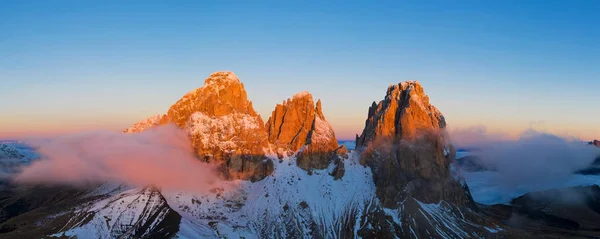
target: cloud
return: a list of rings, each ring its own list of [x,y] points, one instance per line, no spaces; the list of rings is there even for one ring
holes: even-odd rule
[[[474,126],[476,127],[462,128],[452,128],[448,130],[453,145],[458,148],[477,148],[484,147],[508,140],[509,136],[504,134],[496,133],[492,133],[488,132],[484,126]]]
[[[186,133],[182,130],[173,125],[166,125],[135,134],[125,134],[113,132],[90,132],[64,136],[43,140],[31,140],[27,143],[37,148],[43,158],[23,168],[21,172],[13,178],[15,182],[22,183],[47,184],[63,184],[77,186],[108,182],[123,183],[138,186],[154,185],[162,188],[169,189],[203,192],[215,186],[220,180],[213,165],[201,162],[196,158]]]
[[[566,138],[551,134],[537,131],[531,129],[524,132],[516,139],[512,139],[499,134],[488,133],[482,126],[477,128],[459,129],[450,131],[452,142],[459,148],[475,148],[477,149],[468,153],[479,158],[483,164],[496,170],[495,172],[484,172],[468,173],[467,177],[472,184],[470,188],[474,190],[473,195],[482,198],[486,201],[509,200],[513,197],[528,192],[581,185],[589,185],[589,179],[582,175],[574,175],[575,171],[589,167],[600,152],[598,148],[592,147],[579,140]]]
[[[529,130],[521,135],[518,139],[498,142],[483,147],[476,153],[482,160],[487,165],[491,166],[496,169],[501,176],[501,185],[510,188],[529,185],[533,187],[559,184],[571,177],[576,170],[582,169],[588,167],[599,153],[597,149],[579,141],[566,139],[552,134]]]

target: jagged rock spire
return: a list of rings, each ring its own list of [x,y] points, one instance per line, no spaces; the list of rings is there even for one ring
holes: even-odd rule
[[[368,112],[368,116],[361,136],[357,137],[357,149],[361,151],[361,163],[368,165],[372,168],[377,189],[377,195],[386,207],[394,208],[409,196],[428,203],[436,203],[442,200],[462,205],[473,204],[469,192],[451,175],[450,165],[455,153],[445,130],[446,125],[445,118],[434,106],[429,103],[429,99],[419,82],[411,81],[389,86],[384,99],[377,104],[373,103]]]
[[[225,176],[231,178],[258,180],[263,178],[272,172],[273,168],[272,161],[266,159],[264,149],[268,147],[267,135],[262,119],[253,108],[252,103],[247,98],[247,94],[243,84],[233,72],[214,72],[206,79],[203,87],[190,91],[169,108],[168,113],[160,118],[157,123],[155,117],[144,124],[149,127],[159,124],[173,123],[187,130],[197,154],[202,160],[219,164]],[[137,131],[145,130],[138,127],[131,131]]]
[[[298,166],[306,170],[315,168],[320,169],[327,167],[333,158],[333,153],[338,147],[338,143],[332,128],[326,120],[322,110],[322,105],[319,99],[315,105],[312,95],[305,91],[296,94],[291,98],[276,106],[265,126],[267,129],[269,142],[277,148],[286,150],[289,152],[295,152],[301,150],[304,146],[304,150],[298,157]]]

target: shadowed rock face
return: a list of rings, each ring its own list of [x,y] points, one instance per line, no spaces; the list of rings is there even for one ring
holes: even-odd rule
[[[512,200],[511,204],[518,207],[521,213],[528,214],[533,218],[541,219],[547,224],[551,226],[573,229],[583,228],[584,229],[595,230],[599,229],[598,222],[600,219],[600,188],[597,184],[592,186],[575,187],[528,193]],[[575,225],[573,228],[569,228],[570,224]],[[572,222],[570,223],[560,223],[562,222]]]
[[[588,143],[597,147],[600,147],[600,141],[598,140],[594,140],[592,141],[591,141]]]
[[[362,135],[357,137],[357,150],[361,150],[361,163],[370,166],[373,172],[377,195],[385,207],[395,208],[409,196],[426,203],[436,203],[442,200],[458,205],[474,205],[473,201],[467,188],[457,179],[453,178],[449,166],[455,155],[455,150],[449,142],[449,138],[445,130],[446,124],[444,117],[436,108],[429,103],[429,99],[418,82],[405,82],[389,86],[385,98],[376,105],[375,101],[370,108]]]
[[[320,99],[315,105],[312,95],[307,92],[301,92],[291,98],[276,106],[265,126],[267,130],[269,142],[280,152],[290,153],[300,151],[297,162],[299,167],[306,170],[326,168],[336,156],[335,151],[338,147],[338,143],[332,128],[326,120],[322,111]]]

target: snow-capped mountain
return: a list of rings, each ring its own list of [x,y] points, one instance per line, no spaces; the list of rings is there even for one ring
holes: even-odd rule
[[[209,161],[231,162],[223,165],[227,173],[240,172],[232,161],[238,153],[264,157],[263,162],[271,162],[262,176],[251,181],[241,180],[229,181],[235,190],[214,189],[209,195],[197,195],[185,192],[161,192],[169,206],[182,217],[178,237],[193,238],[198,236],[207,237],[281,238],[400,237],[442,237],[453,238],[485,236],[503,231],[499,224],[479,213],[464,182],[450,174],[449,163],[454,157],[454,150],[445,133],[445,122],[441,113],[431,105],[418,82],[409,82],[390,86],[384,100],[370,108],[366,128],[357,141],[357,150],[348,156],[344,146],[340,147],[334,134],[322,111],[320,100],[315,103],[310,92],[300,92],[277,106],[264,126],[248,101],[243,86],[232,72],[219,72],[211,75],[202,87],[187,94],[170,109],[165,118],[186,129],[199,156]],[[398,150],[400,154],[385,151],[389,145],[403,145]],[[70,229],[73,235],[88,230]],[[139,123],[134,130],[142,130]],[[245,143],[253,141],[253,148]],[[157,124],[144,124],[151,128]],[[120,194],[112,197],[122,198]]]
[[[223,174],[229,178],[238,178],[256,180],[260,180],[269,174],[273,167],[273,162],[265,156],[265,151],[269,146],[263,121],[253,108],[242,83],[232,72],[216,72],[208,76],[203,87],[190,91],[169,108],[168,112],[158,120],[157,124],[148,124],[138,123],[134,125],[136,131],[145,129],[141,125],[149,127],[164,124],[171,123],[187,130],[198,157],[204,161],[219,164]],[[154,117],[143,121],[153,122]],[[132,127],[124,131],[133,131]]]
[[[31,162],[39,157],[33,149],[21,143],[17,142],[5,142],[0,144],[0,178],[16,173],[22,167],[30,164]]]
[[[17,148],[9,144],[0,144],[0,159],[6,159],[11,158],[16,159],[20,159],[25,157],[25,155],[21,154]]]
[[[157,115],[135,124],[123,132],[134,133],[165,124],[173,124],[186,131],[198,159],[218,166],[223,183],[207,192],[191,192],[160,188],[153,186],[137,187],[107,183],[90,188],[55,188],[43,190],[20,185],[2,192],[6,197],[0,201],[0,236],[7,238],[33,237],[78,238],[486,238],[536,237],[530,234],[508,227],[474,202],[470,190],[460,174],[452,171],[450,165],[456,153],[446,132],[446,119],[431,103],[419,82],[405,82],[389,86],[383,99],[369,108],[364,130],[356,140],[356,149],[349,153],[344,145],[340,146],[322,108],[320,99],[315,102],[311,93],[301,92],[277,105],[266,124],[255,111],[239,79],[232,72],[217,72],[210,75],[203,86],[186,94],[163,115]]]

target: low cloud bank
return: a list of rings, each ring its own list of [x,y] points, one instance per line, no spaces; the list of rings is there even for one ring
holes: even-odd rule
[[[508,187],[516,187],[522,185],[542,185],[560,183],[572,176],[575,171],[585,168],[592,164],[596,156],[600,152],[596,149],[579,141],[571,140],[559,137],[555,135],[533,131],[526,131],[518,139],[514,140],[495,143],[482,148],[482,150],[476,154],[480,156],[484,163],[493,167],[502,175],[502,183]]]
[[[577,179],[574,175],[575,171],[589,167],[600,152],[598,148],[592,147],[579,140],[563,138],[552,134],[529,130],[524,132],[516,139],[510,139],[497,134],[488,134],[484,128],[450,131],[452,141],[457,147],[476,148],[471,154],[480,158],[485,165],[497,170],[489,179],[494,181],[488,183],[507,193],[518,191],[523,192],[542,190],[571,186],[572,181]],[[480,173],[474,173],[468,177],[485,177]]]
[[[494,133],[488,132],[486,128],[482,126],[477,127],[463,128],[453,128],[448,131],[450,135],[452,142],[454,146],[460,149],[477,149],[498,143],[508,141],[510,136],[499,133]]]
[[[195,157],[188,138],[185,132],[173,125],[166,125],[135,134],[125,134],[113,132],[90,132],[58,137],[44,140],[31,140],[27,143],[37,148],[42,158],[25,167],[12,179],[19,183],[44,184],[53,184],[79,186],[106,182],[121,183],[138,186],[154,185],[166,189],[182,190],[200,192],[204,192],[215,186],[220,180],[217,175],[214,166],[200,161]]]

